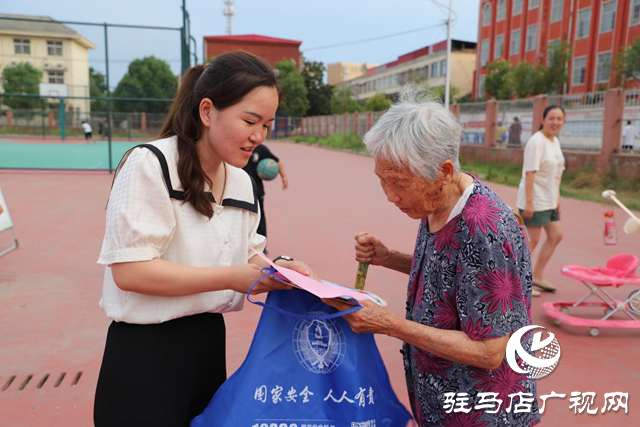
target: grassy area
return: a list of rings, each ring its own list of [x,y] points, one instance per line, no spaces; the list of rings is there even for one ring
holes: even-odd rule
[[[640,177],[630,179],[617,177],[614,171],[606,175],[599,174],[591,168],[584,168],[574,172],[566,172],[563,176],[561,187],[561,196],[571,198],[604,203],[601,192],[607,189],[612,189],[616,191],[618,199],[632,210],[640,210]],[[475,163],[460,164],[462,169],[478,176],[487,181],[513,186],[518,186],[521,178],[521,166],[509,164],[492,165]]]
[[[348,133],[346,134],[341,134],[331,135],[324,138],[319,138],[315,136],[307,136],[303,137],[301,136],[290,138],[289,139],[296,143],[304,143],[317,145],[340,149],[344,149],[359,152],[366,152],[366,148],[363,143],[361,138],[357,135],[353,133]]]
[[[601,192],[607,189],[612,189],[616,191],[618,199],[632,210],[640,211],[640,176],[630,179],[617,177],[615,170],[603,176],[590,168],[584,168],[575,172],[566,172],[563,177],[561,188],[561,196],[571,198],[604,203]],[[486,181],[494,182],[515,187],[519,185],[521,177],[521,165],[499,164],[463,163],[460,168],[475,175]],[[323,138],[312,136],[301,136],[289,138],[292,142],[312,144],[341,149],[346,149],[358,152],[365,152],[366,149],[360,137],[351,133],[344,135],[333,135]]]

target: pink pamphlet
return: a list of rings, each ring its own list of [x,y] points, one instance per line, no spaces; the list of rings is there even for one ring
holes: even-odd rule
[[[280,266],[275,265],[272,261],[262,254],[252,249],[252,250],[270,265],[279,272],[273,276],[276,280],[281,280],[315,295],[320,298],[340,298],[348,300],[365,301],[369,300],[383,306],[387,303],[379,297],[368,292],[346,287],[333,283],[325,281],[319,281],[290,269]]]

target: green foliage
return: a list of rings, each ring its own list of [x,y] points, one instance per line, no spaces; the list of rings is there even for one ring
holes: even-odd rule
[[[118,84],[113,94],[114,97],[147,98],[173,98],[177,88],[177,78],[173,74],[168,63],[163,60],[151,56],[132,61],[128,67],[128,71]],[[163,102],[145,101],[115,101],[115,110],[123,112],[137,112],[158,113],[167,112],[167,104]]]
[[[511,71],[510,81],[509,82],[512,86],[514,93],[520,98],[524,98],[532,94],[536,78],[536,69],[530,64],[524,61],[518,63]]]
[[[334,87],[334,94],[331,101],[331,110],[332,114],[340,114],[358,112],[364,111],[363,110],[362,106],[357,100],[353,99],[351,89],[347,89],[336,87]]]
[[[296,64],[286,58],[274,65],[278,73],[278,80],[283,90],[283,96],[278,112],[294,117],[301,117],[305,116],[309,108],[309,101],[307,98],[307,90],[303,76],[296,68]]]
[[[107,88],[105,76],[101,73],[96,71],[92,67],[89,69],[90,85],[90,97],[107,97]],[[101,112],[106,110],[106,101],[101,100],[97,101],[91,100],[91,111]]]
[[[25,63],[21,63],[15,66],[4,68],[0,80],[5,93],[20,94],[39,94],[39,85],[43,76],[43,72],[29,64]],[[9,107],[15,109],[29,109],[44,108],[45,101],[38,98],[24,97],[2,97],[1,100]]]
[[[618,81],[618,83],[621,79],[624,84],[629,80],[633,80],[640,83],[640,38],[636,38],[633,43],[629,44],[626,49],[617,55],[613,69]]]
[[[389,98],[388,99],[384,93],[378,93],[373,96],[365,101],[364,106],[364,111],[385,111],[391,106],[392,102]]]
[[[439,86],[432,89],[430,90],[435,94],[444,102],[445,98],[445,86],[443,85],[444,86]],[[459,92],[459,88],[453,85],[449,85],[450,97],[450,101],[453,101],[455,99]]]
[[[331,102],[333,90],[332,86],[324,84],[323,80],[325,68],[323,62],[305,61],[302,74],[307,91],[307,98],[309,101],[309,108],[307,112],[307,116],[312,116],[327,115],[331,114]]]
[[[562,41],[549,46],[548,59],[547,67],[539,67],[538,81],[537,94],[553,94],[562,93],[564,84],[568,79],[568,73],[566,65],[570,61],[572,49],[570,44],[566,41]]]
[[[513,90],[513,86],[511,83],[511,66],[510,62],[503,60],[502,60],[491,63],[488,67],[488,74],[485,79],[485,92],[492,98],[503,100],[512,98],[514,93]]]

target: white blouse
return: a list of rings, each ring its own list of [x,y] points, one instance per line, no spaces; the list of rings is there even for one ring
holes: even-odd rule
[[[177,137],[172,137],[150,143],[166,160],[165,172],[158,157],[150,148],[136,148],[132,150],[115,179],[108,204],[105,235],[98,263],[106,266],[102,297],[100,305],[108,316],[116,321],[138,324],[154,324],[185,316],[207,312],[223,313],[242,309],[244,295],[230,290],[217,291],[177,297],[150,296],[121,290],[114,282],[110,265],[115,263],[152,260],[158,258],[189,266],[202,267],[229,266],[246,263],[254,255],[251,248],[262,253],[267,239],[256,233],[260,218],[253,180],[241,169],[225,164],[227,177],[222,204],[213,203],[214,214],[211,219],[197,212],[191,204],[179,199],[184,197],[177,170]]]

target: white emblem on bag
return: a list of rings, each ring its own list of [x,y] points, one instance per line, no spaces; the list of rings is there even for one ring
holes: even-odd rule
[[[327,374],[332,372],[339,367],[344,358],[346,347],[346,339],[341,325],[333,319],[321,320],[299,320],[294,329],[292,340],[294,352],[300,364],[310,372],[317,373]],[[316,316],[327,315],[324,312],[309,312],[308,316]]]

